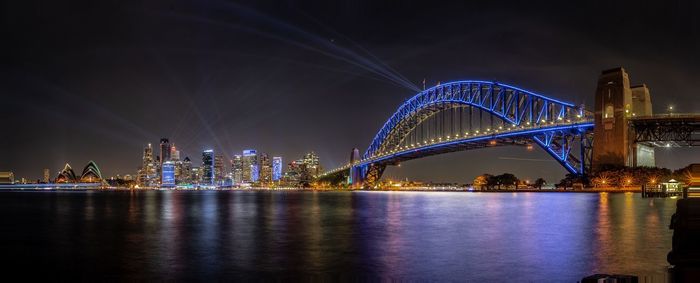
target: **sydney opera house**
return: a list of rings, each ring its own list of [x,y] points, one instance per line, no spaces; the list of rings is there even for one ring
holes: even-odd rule
[[[55,179],[53,183],[101,183],[103,180],[101,173],[97,165],[91,160],[84,168],[80,176],[76,175],[72,168],[69,164],[66,164]]]

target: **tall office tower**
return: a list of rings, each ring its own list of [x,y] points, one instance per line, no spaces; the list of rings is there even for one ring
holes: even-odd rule
[[[231,160],[231,164],[232,176],[235,184],[239,184],[243,182],[243,165],[242,156],[240,155],[234,155],[233,159]]]
[[[50,183],[50,170],[48,169],[43,169],[43,182],[46,183]]]
[[[272,180],[274,181],[278,181],[281,179],[282,175],[282,157],[273,157],[272,162]]]
[[[319,158],[313,151],[306,154],[303,159],[309,174],[313,176],[319,175],[322,171],[319,160]]]
[[[162,165],[165,161],[169,161],[171,158],[171,146],[169,140],[166,138],[161,138],[160,143],[160,163],[161,167]]]
[[[595,98],[594,134],[595,138],[595,145],[592,153],[593,157],[592,164],[595,171],[604,165],[627,166],[654,166],[654,155],[653,148],[635,144],[629,129],[628,120],[637,115],[642,116],[651,114],[651,103],[648,89],[645,85],[630,87],[629,77],[624,68],[617,68],[603,71],[599,77]]]
[[[217,184],[223,180],[224,178],[225,173],[224,162],[224,157],[221,155],[215,155],[214,165],[214,169],[215,181]]]
[[[175,171],[174,162],[172,161],[167,161],[163,163],[161,172],[161,187],[174,187],[175,185]]]
[[[260,171],[259,178],[260,182],[267,184],[272,182],[272,166],[271,161],[268,154],[266,153],[261,153],[259,156]]]
[[[214,185],[215,180],[214,169],[214,150],[204,150],[202,156],[202,165],[201,172],[202,176],[201,177],[202,181],[201,184],[203,185],[210,186]]]
[[[182,168],[180,178],[180,182],[185,183],[193,183],[192,176],[192,165],[191,161],[189,157],[185,157],[185,158],[182,162]]]
[[[183,182],[183,161],[177,160],[179,161],[172,161],[174,164],[174,166],[175,182],[178,184]]]
[[[250,183],[258,181],[258,175],[259,169],[257,155],[257,151],[253,149],[248,149],[243,151],[242,161],[243,165],[242,175],[242,183]]]
[[[174,145],[173,143],[171,149],[170,154],[170,158],[169,160],[175,161],[179,161],[180,159],[180,151],[176,149],[175,143]],[[168,161],[167,159],[166,161]]]
[[[152,186],[157,176],[157,168],[155,158],[154,160],[152,145],[149,143],[144,149],[142,159],[142,164],[141,169],[139,173],[138,182],[141,186]]]

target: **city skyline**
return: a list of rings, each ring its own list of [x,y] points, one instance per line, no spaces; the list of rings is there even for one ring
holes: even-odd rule
[[[365,151],[371,138],[401,102],[419,91],[425,79],[427,86],[456,79],[487,79],[525,87],[543,94],[591,106],[599,71],[624,65],[635,83],[645,82],[651,92],[655,113],[664,113],[670,105],[678,112],[698,112],[699,106],[695,98],[700,70],[687,60],[697,60],[698,37],[687,36],[698,28],[692,17],[679,16],[693,9],[630,2],[599,9],[595,2],[575,11],[559,10],[565,6],[537,4],[477,4],[466,7],[458,4],[432,5],[411,2],[399,6],[388,3],[335,5],[234,3],[215,2],[196,10],[197,5],[186,1],[172,4],[169,8],[103,2],[94,4],[75,2],[70,5],[53,4],[43,16],[52,26],[32,22],[34,9],[22,3],[10,3],[8,8],[26,12],[8,16],[10,63],[2,66],[2,91],[8,98],[8,110],[0,114],[12,135],[1,147],[0,169],[34,180],[43,178],[43,168],[50,168],[52,178],[65,163],[85,164],[94,159],[107,176],[136,171],[145,140],[155,142],[165,135],[177,143],[178,149],[197,162],[200,151],[211,148],[231,161],[233,149],[264,148],[291,159],[314,149],[322,157],[325,168],[334,168],[348,162],[347,154],[353,147]],[[520,176],[558,180],[566,172],[541,151],[528,152],[516,147],[449,154],[408,162],[400,168],[391,168],[386,175],[422,180],[467,182],[481,173],[512,172]],[[658,165],[675,169],[692,162],[692,155],[682,149],[657,152]],[[73,9],[84,10],[89,16],[73,19],[62,17]],[[467,17],[456,17],[466,9],[483,11]],[[483,24],[494,15],[504,18],[498,23]],[[410,23],[400,19],[421,10]],[[611,20],[598,24],[590,15]],[[614,24],[625,33],[604,28]],[[638,15],[648,18],[649,22],[636,21]],[[324,9],[330,9],[334,17],[325,16]]]

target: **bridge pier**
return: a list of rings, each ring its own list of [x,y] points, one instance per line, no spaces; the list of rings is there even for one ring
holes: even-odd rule
[[[350,169],[350,176],[353,176],[347,184],[352,188],[363,188],[370,189],[375,187],[378,183],[387,165],[371,164],[365,164],[367,165],[351,166]]]
[[[635,86],[630,85],[629,76],[623,67],[603,71],[599,77],[595,98],[594,117],[594,124],[595,146],[593,150],[593,166],[595,171],[604,165],[625,166],[655,166],[654,151],[650,146],[634,143],[633,132],[630,128],[629,120],[638,116],[652,116],[651,102],[649,90],[644,84]]]

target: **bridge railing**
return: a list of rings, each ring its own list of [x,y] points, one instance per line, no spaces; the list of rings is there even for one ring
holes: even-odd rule
[[[658,119],[671,118],[677,118],[681,119],[688,118],[700,119],[700,114],[696,113],[667,113],[665,114],[659,114],[640,116],[633,116],[628,119],[635,120]]]

